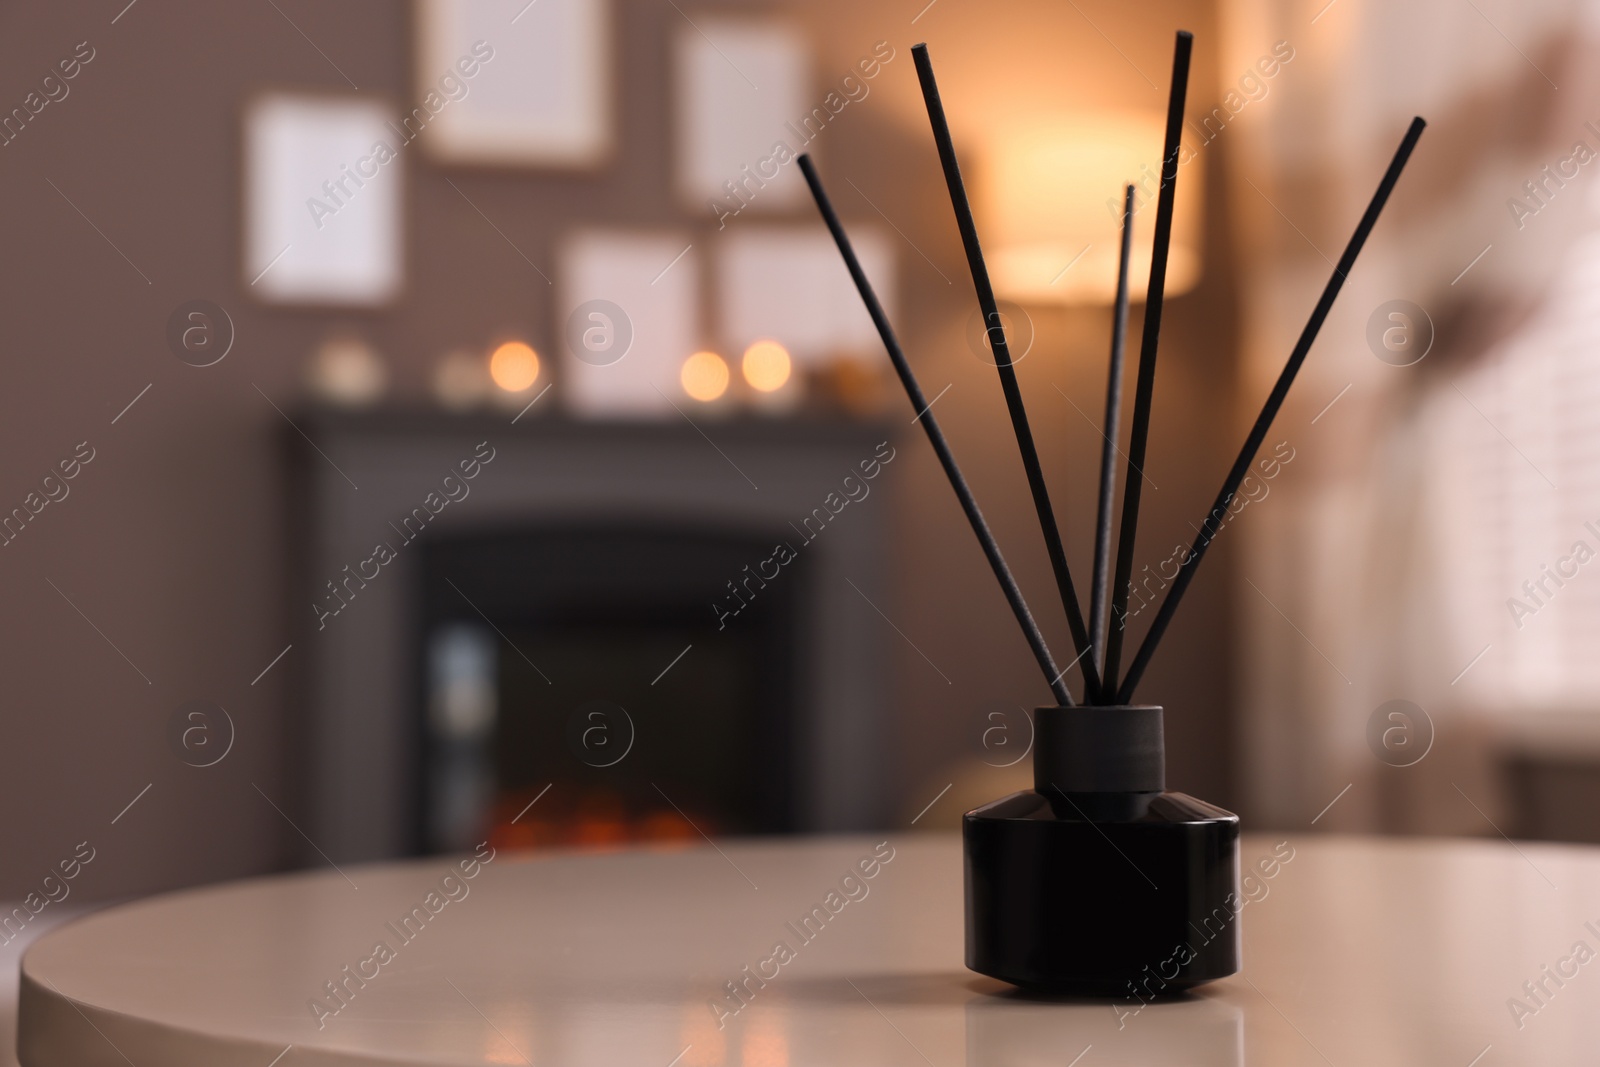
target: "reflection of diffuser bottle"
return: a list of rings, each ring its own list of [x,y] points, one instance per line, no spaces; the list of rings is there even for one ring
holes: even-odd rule
[[[1126,474],[1114,583],[1108,576],[1134,192],[1126,186],[1089,624],[1076,595],[1006,338],[926,47],[916,44],[912,52],[987,334],[1077,656],[1059,669],[1007,565],[807,155],[798,163],[920,421],[1058,704],[1037,710],[1033,787],[964,815],[967,966],[1023,987],[1149,1001],[1235,972],[1239,967],[1238,817],[1184,794],[1166,792],[1162,708],[1133,705],[1134,691],[1213,536],[1216,517],[1226,514],[1329,310],[1422,132],[1423,120],[1414,119],[1231,469],[1126,672],[1119,677],[1169,251],[1192,36],[1181,30],[1177,36]],[[1077,707],[1063,678],[1074,665],[1082,674],[1086,706]]]
[[[1131,997],[1125,1005],[1113,1000],[1111,1013],[1101,1004],[1042,1003],[1014,995],[975,997],[965,1005],[966,1067],[1014,1067],[1019,1064],[1066,1064],[1088,1046],[1096,1050],[1084,1059],[1085,1065],[1112,1048],[1118,1063],[1176,1065],[1187,1067],[1244,1067],[1243,1010],[1219,998],[1197,997],[1153,1005]]]

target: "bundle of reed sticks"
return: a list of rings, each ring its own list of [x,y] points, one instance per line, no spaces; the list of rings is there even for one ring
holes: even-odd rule
[[[1125,187],[1120,256],[1108,374],[1089,618],[1085,620],[1068,563],[926,45],[918,44],[912,50],[924,100],[1000,382],[1077,657],[1062,668],[1056,662],[997,544],[807,153],[797,159],[819,210],[841,254],[908,397],[1059,706],[1075,705],[1064,676],[1076,665],[1081,672],[1084,704],[1128,706],[1211,540],[1202,531],[1223,519],[1344,283],[1421,136],[1426,122],[1414,117],[1280,373],[1196,537],[1125,672],[1121,670],[1126,612],[1133,567],[1179,165],[1180,142],[1193,40],[1192,33],[1177,32],[1164,138],[1163,159],[1124,480],[1114,579],[1111,575],[1110,548],[1129,293],[1128,281],[1134,188]]]

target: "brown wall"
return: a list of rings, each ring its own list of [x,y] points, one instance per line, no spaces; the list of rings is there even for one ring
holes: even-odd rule
[[[278,441],[285,426],[255,387],[288,408],[306,351],[333,326],[358,328],[390,359],[400,397],[420,398],[438,354],[512,329],[552,349],[551,289],[425,159],[408,158],[408,294],[396,308],[376,315],[289,311],[252,304],[239,277],[239,109],[249,93],[266,85],[348,89],[335,64],[362,88],[409,100],[410,5],[374,0],[227,5],[141,0],[113,23],[121,2],[5,6],[0,19],[0,107],[16,106],[59,58],[87,39],[96,57],[0,156],[4,389],[0,391],[0,503],[18,505],[49,469],[87,439],[96,457],[0,556],[0,594],[8,608],[0,656],[6,760],[0,782],[0,896],[18,896],[85,838],[99,851],[80,890],[88,896],[142,891],[272,869],[301,852],[300,838],[260,795],[296,812],[299,758],[288,743],[294,652],[255,687],[249,683],[290,639]],[[844,114],[819,147],[826,177],[855,179],[954,283],[947,285],[913,249],[901,249],[899,319],[924,382],[955,385],[938,410],[1057,649],[1067,645],[993,371],[969,354],[960,333],[973,302],[929,139],[918,119],[909,45],[928,39],[949,101],[1052,96],[1071,106],[1164,103],[1070,4],[937,5],[909,24],[919,5],[827,2],[795,12],[817,44],[819,86],[886,38],[898,51],[868,100]],[[948,686],[909,646],[897,653],[903,743],[885,774],[908,796],[953,759],[977,754],[986,699],[1039,703],[1047,694],[926,447],[911,438],[897,488],[898,596],[886,610],[952,681]],[[573,220],[710,227],[671,198],[667,45],[683,23],[671,5],[626,0],[618,5],[619,162],[598,177],[455,170],[449,176],[552,277],[556,239]],[[1241,430],[1232,412],[1234,305],[1219,186],[1226,138],[1211,147],[1206,283],[1168,305],[1142,559],[1155,561],[1206,507]],[[1225,542],[1200,579],[1142,695],[1171,708],[1171,785],[1229,803],[1230,606]],[[1039,344],[1020,370],[1079,568],[1086,575],[1097,436],[1053,386],[1093,413],[1102,384],[1106,313],[1039,312]],[[1218,83],[1211,5],[1163,2],[1130,12],[1103,0],[1081,6],[1139,67],[1164,86],[1172,31],[1180,22],[1199,35],[1192,99],[1209,109]],[[168,353],[162,331],[172,308],[197,296],[225,305],[238,328],[234,351],[213,368],[189,368]],[[235,750],[205,771],[180,764],[165,741],[172,709],[197,696],[223,703],[239,728]],[[951,103],[958,136],[968,137],[981,108]],[[149,783],[152,789],[114,825],[110,821]],[[876,218],[840,197],[853,222]],[[111,421],[148,383],[152,388],[113,426]]]

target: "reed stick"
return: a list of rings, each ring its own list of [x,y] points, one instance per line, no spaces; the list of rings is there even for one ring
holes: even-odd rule
[[[1063,677],[1066,669],[1058,669],[1039,628],[1013,576],[911,368],[892,327],[858,259],[808,154],[802,154],[797,160],[819,210],[843,258],[861,298],[877,330],[916,415],[948,479],[1057,702],[1062,706],[1073,706],[1074,702]]]
[[[1091,646],[1048,491],[978,236],[926,45],[920,43],[911,48],[954,212],[1013,428],[1077,656],[1075,660],[1084,674],[1085,700],[1096,701],[1103,688],[1096,665],[1089,654]]]
[[[1338,262],[1220,490],[1151,625],[1119,688],[1118,701],[1124,704],[1131,702],[1135,689],[1170,622],[1214,534],[1207,531],[1220,522],[1246,474],[1332,306],[1409,159],[1427,123],[1418,116],[1411,123],[1375,193]]]
[[[1162,173],[1153,238],[1153,251],[1143,323],[1140,358],[1123,491],[1123,502],[1104,669],[1107,700],[1117,689],[1129,591],[1136,540],[1151,409],[1178,171],[1183,119],[1193,37],[1186,31],[1177,31],[1164,140]]]
[[[1115,462],[1120,431],[1126,334],[1129,306],[1129,272],[1135,187],[1130,183],[1125,188],[1111,346],[1108,371],[1099,490],[1090,616],[1092,654],[1098,664],[1104,664],[1107,625],[1106,608],[1110,566],[1110,551],[1115,491]]]

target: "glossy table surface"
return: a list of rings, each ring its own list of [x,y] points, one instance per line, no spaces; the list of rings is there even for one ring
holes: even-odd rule
[[[962,967],[960,843],[946,835],[733,842],[676,851],[498,855],[464,879],[453,858],[284,876],[162,896],[96,913],[44,936],[24,957],[18,1051],[24,1067],[215,1067],[401,1063],[786,1067],[790,1065],[1297,1065],[1547,1065],[1597,1062],[1600,1050],[1600,849],[1506,842],[1245,835],[1241,852],[1248,903],[1241,912],[1245,970],[1180,1001],[1031,1001]]]

